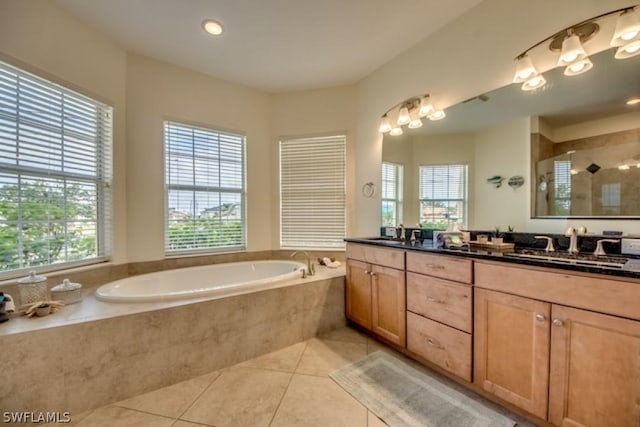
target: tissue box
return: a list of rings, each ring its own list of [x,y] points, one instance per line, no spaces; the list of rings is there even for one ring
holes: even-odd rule
[[[52,300],[61,301],[66,305],[74,303],[81,301],[82,295],[82,285],[76,283],[72,283],[65,279],[62,284],[55,286],[51,289],[51,294]]]

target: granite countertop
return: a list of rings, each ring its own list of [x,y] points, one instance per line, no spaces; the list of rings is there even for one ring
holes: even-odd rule
[[[383,247],[456,256],[534,266],[607,275],[640,279],[640,257],[627,255],[609,255],[601,257],[596,257],[587,252],[581,253],[577,257],[570,255],[565,251],[559,251],[547,254],[542,251],[529,248],[516,247],[515,252],[505,252],[480,250],[466,247],[457,249],[450,249],[434,248],[432,239],[425,239],[422,244],[418,243],[412,244],[408,241],[404,242],[377,237],[369,238],[346,238],[345,242],[368,244]]]

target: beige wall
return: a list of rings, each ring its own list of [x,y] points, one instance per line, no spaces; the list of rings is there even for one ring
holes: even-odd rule
[[[247,249],[251,251],[271,250],[271,184],[273,171],[267,159],[271,157],[270,140],[270,116],[268,95],[262,92],[137,55],[130,54],[127,59],[127,159],[128,189],[127,196],[129,261],[144,261],[164,258],[164,226],[165,216],[163,131],[163,121],[168,119],[246,133],[247,161]]]
[[[367,182],[380,183],[382,137],[377,131],[379,116],[390,107],[408,96],[430,92],[437,107],[445,108],[462,100],[510,83],[515,55],[560,28],[609,10],[629,5],[634,2],[585,0],[518,2],[507,0],[485,0],[455,21],[406,51],[354,86],[272,95],[126,52],[110,40],[81,23],[48,0],[0,0],[0,57],[11,62],[107,102],[115,107],[114,162],[114,259],[117,263],[160,259],[164,257],[164,214],[162,121],[167,118],[246,132],[248,157],[248,250],[255,251],[278,248],[278,229],[277,142],[281,136],[322,134],[346,130],[348,139],[348,236],[377,234],[380,221],[380,191],[370,198],[363,197],[359,189]],[[472,173],[474,186],[471,226],[514,225],[530,231],[560,231],[571,222],[556,220],[530,220],[528,216],[528,182],[515,193],[489,191],[484,181],[493,171],[528,176],[528,142],[508,138],[509,132],[522,133],[520,125],[495,131],[506,137],[497,139],[493,133],[486,133],[487,146],[481,150],[478,140],[474,141],[477,159]],[[578,221],[594,229],[610,228],[631,231],[638,226],[638,221]],[[498,217],[482,207],[496,202],[517,206],[512,217]],[[506,152],[509,156],[508,166],[500,159]]]
[[[571,0],[563,1],[545,0],[526,2],[507,0],[485,0],[465,14],[431,36],[406,51],[358,83],[357,88],[357,102],[356,187],[368,181],[380,182],[380,167],[382,147],[382,137],[377,131],[380,116],[389,108],[406,98],[424,93],[431,93],[437,107],[445,108],[464,100],[511,83],[514,70],[513,61],[516,55],[562,28],[611,10],[636,4],[632,1],[612,0],[605,2],[594,0]],[[524,209],[517,221],[528,231],[560,231],[570,224],[588,225],[592,229],[619,229],[625,231],[637,230],[639,221],[591,221],[531,220]],[[380,206],[380,196],[368,199],[356,194],[355,227],[352,231],[351,236],[365,236],[378,232],[379,217],[369,214]],[[519,154],[513,161],[519,164],[528,164],[528,148],[511,148]],[[499,161],[494,165],[486,164],[487,169],[499,169]],[[520,191],[529,191],[526,183]]]
[[[114,107],[114,172],[113,187],[114,223],[113,260],[117,263],[127,262],[126,177],[125,159],[126,155],[125,135],[126,71],[126,52],[111,41],[87,27],[56,7],[48,0],[0,0],[0,59],[105,102]]]

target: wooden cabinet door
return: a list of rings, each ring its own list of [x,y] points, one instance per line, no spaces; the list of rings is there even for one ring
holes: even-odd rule
[[[549,421],[556,425],[564,427],[593,426],[621,427],[640,426],[640,322],[567,307],[554,305],[552,311],[550,396]]]
[[[350,259],[348,258],[346,268],[346,317],[353,321],[370,330],[372,323],[371,310],[372,299],[371,296],[371,283],[370,266],[366,263]]]
[[[532,299],[476,288],[475,292],[474,337],[474,383],[500,398],[544,419],[547,419],[550,331],[550,304]]]
[[[396,344],[401,346],[405,346],[406,340],[406,304],[405,271],[376,265],[372,265],[371,273],[372,285],[372,330],[379,335]]]

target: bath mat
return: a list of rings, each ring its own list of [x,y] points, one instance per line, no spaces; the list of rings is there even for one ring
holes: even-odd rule
[[[475,399],[444,383],[447,381],[436,374],[431,375],[413,367],[402,360],[382,351],[377,351],[332,373],[330,377],[339,385],[391,427],[411,426],[444,427],[510,427],[522,425],[518,421],[498,412],[481,402],[481,398]]]

